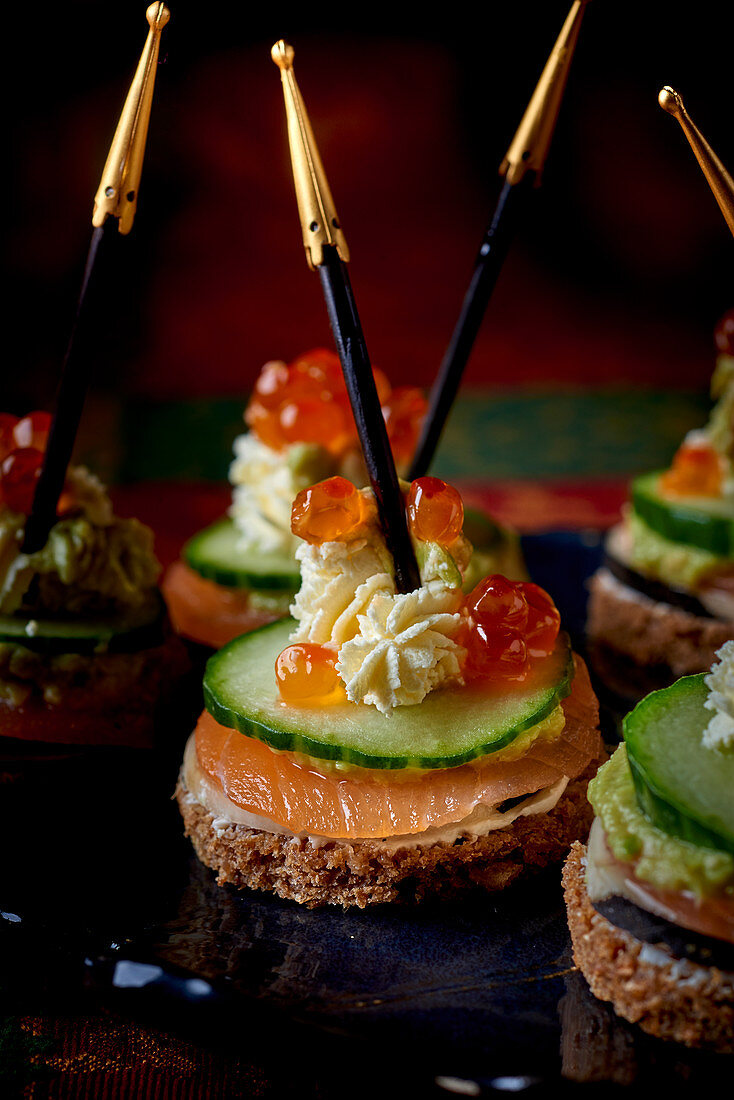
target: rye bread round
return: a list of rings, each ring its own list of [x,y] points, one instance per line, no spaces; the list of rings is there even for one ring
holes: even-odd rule
[[[372,840],[331,840],[315,843],[309,839],[260,831],[238,824],[219,825],[208,810],[191,796],[180,777],[176,793],[185,828],[201,861],[218,873],[217,882],[273,892],[282,898],[294,900],[310,908],[333,905],[365,907],[375,903],[420,901],[430,896],[455,897],[473,889],[500,891],[522,876],[563,860],[572,842],[587,835],[593,813],[586,797],[587,784],[598,768],[595,760],[582,775],[571,782],[551,812],[518,818],[512,824],[481,837],[460,837],[454,843],[440,842],[421,847],[395,847]]]
[[[715,658],[716,650],[734,635],[734,622],[695,615],[666,603],[655,601],[625,585],[602,567],[590,580],[587,613],[587,637],[591,647],[600,650],[607,657],[617,654],[644,668],[669,670],[673,678],[709,670]]]
[[[611,1003],[617,1014],[655,1037],[673,1040],[687,1045],[730,1053],[734,1052],[734,979],[714,967],[698,969],[699,979],[694,981],[673,956],[666,965],[651,961],[643,943],[624,930],[618,928],[596,911],[588,896],[585,883],[585,846],[575,842],[564,867],[562,878],[574,959],[596,998]]]

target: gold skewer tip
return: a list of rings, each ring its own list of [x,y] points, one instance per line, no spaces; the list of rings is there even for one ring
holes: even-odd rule
[[[289,146],[299,215],[307,261],[312,269],[324,263],[324,247],[334,248],[342,261],[349,262],[349,249],[344,235],[305,106],[298,86],[293,68],[294,49],[282,39],[271,48],[271,57],[280,70],[285,103]]]
[[[659,105],[670,114],[677,118],[683,112],[684,108],[682,99],[677,91],[669,86],[665,86],[660,91],[658,97]]]
[[[280,40],[273,45],[271,52],[272,59],[281,71],[291,69],[293,64],[294,52],[293,47],[288,44],[283,40]]]
[[[157,0],[145,11],[149,30],[144,48],[118,123],[95,198],[92,221],[94,227],[102,226],[109,215],[118,218],[118,231],[124,235],[130,231],[134,220],[153,97],[156,71],[162,30],[170,19],[170,11],[161,0]]]
[[[688,114],[681,96],[676,90],[669,86],[664,86],[658,94],[658,102],[662,108],[679,122],[719,206],[730,230],[734,235],[734,180]]]
[[[538,185],[549,149],[560,109],[571,63],[575,49],[585,8],[591,0],[574,0],[515,135],[500,167],[500,175],[505,177],[509,184],[516,185],[530,170],[535,172]]]

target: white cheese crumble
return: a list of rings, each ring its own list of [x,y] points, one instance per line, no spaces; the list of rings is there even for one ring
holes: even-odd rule
[[[294,475],[285,455],[267,446],[251,433],[244,433],[234,440],[235,458],[230,467],[229,478],[234,487],[229,514],[242,534],[237,546],[244,551],[295,553],[300,540],[290,531],[292,501],[303,486]]]
[[[704,747],[721,751],[734,751],[734,641],[728,641],[715,653],[719,661],[713,665],[709,674],[705,676],[704,681],[709,690],[709,694],[704,704],[706,708],[716,712],[704,731],[702,741]]]

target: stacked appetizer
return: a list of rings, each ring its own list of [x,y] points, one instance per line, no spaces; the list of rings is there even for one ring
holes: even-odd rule
[[[249,430],[234,441],[235,458],[229,472],[234,494],[228,515],[195,535],[184,547],[181,560],[175,563],[164,578],[163,590],[174,626],[183,636],[215,649],[244,632],[286,616],[300,580],[295,553],[299,541],[290,529],[291,507],[298,492],[320,480],[339,475],[360,486],[368,481],[338,355],[325,349],[314,349],[289,363],[274,361],[263,366],[244,416]],[[374,368],[374,377],[397,469],[405,469],[412,455],[427,404],[421,390],[411,387],[392,387],[383,372]],[[496,570],[518,578],[525,576],[518,537],[478,511],[467,516],[476,550],[469,581]]]
[[[422,581],[418,590],[396,594],[393,569],[371,491],[334,476],[298,494],[291,513],[302,583],[291,609],[294,616],[235,639],[209,659],[204,680],[205,709],[187,746],[176,794],[186,827],[200,859],[218,872],[218,882],[272,891],[311,907],[328,904],[351,906],[457,892],[471,886],[500,890],[526,872],[562,859],[573,839],[585,836],[591,819],[585,789],[603,754],[596,701],[583,662],[573,655],[552,599],[538,586],[492,574],[466,593],[463,589],[473,550],[463,527],[463,504],[457,490],[430,476],[406,485],[408,523]]]
[[[157,585],[160,568],[154,553],[152,531],[136,520],[116,517],[102,483],[82,466],[69,468],[56,521],[42,550],[28,554],[22,551],[25,522],[31,508],[50,425],[49,414],[36,412],[22,418],[0,413],[0,733],[9,738],[57,743],[147,745],[152,741],[155,714],[188,666],[184,646],[170,629]]]
[[[730,1052],[734,1051],[734,724],[734,643],[727,641],[710,673],[683,677],[669,687],[650,694],[625,718],[623,743],[589,786],[589,797],[596,813],[587,848],[575,843],[564,870],[564,886],[575,959],[597,997],[610,1002],[619,1014],[656,1036]]]
[[[667,683],[673,677],[709,669],[716,649],[734,634],[734,339],[734,311],[720,321],[716,333],[718,356],[711,389],[717,402],[706,427],[688,434],[668,470],[644,474],[632,483],[628,509],[623,522],[609,533],[605,563],[592,580],[588,624],[589,639],[600,653],[625,658],[649,670],[659,669]]]

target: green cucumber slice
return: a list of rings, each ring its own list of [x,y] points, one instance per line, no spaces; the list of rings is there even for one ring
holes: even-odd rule
[[[261,554],[252,552],[244,552],[236,547],[241,534],[232,519],[222,518],[193,536],[184,546],[182,555],[187,564],[202,576],[224,586],[268,589],[297,590],[301,582],[297,563],[291,555],[282,553]]]
[[[636,513],[657,533],[673,541],[690,545],[723,557],[734,557],[734,518],[731,503],[722,499],[692,498],[689,503],[668,499],[660,494],[658,487],[661,470],[637,477],[632,483],[630,491],[632,505]]]
[[[368,768],[393,769],[412,767],[425,769],[454,767],[507,746],[516,736],[545,719],[570,691],[574,665],[567,635],[562,635],[540,678],[509,691],[490,691],[467,687],[434,691],[418,706],[396,708],[388,718],[371,706],[350,703],[316,708],[287,706],[279,701],[273,667],[278,654],[287,646],[295,623],[289,618],[234,639],[208,660],[203,684],[205,707],[219,723],[261,740],[274,749],[293,751],[321,759],[336,760]]]
[[[163,641],[164,606],[162,600],[156,599],[137,615],[123,615],[72,619],[59,617],[36,618],[17,615],[0,615],[0,644],[18,645],[28,649],[52,653],[88,653],[114,651],[131,651],[159,644]]]
[[[649,820],[664,832],[697,845],[734,853],[734,756],[702,747],[702,734],[714,714],[703,706],[708,694],[703,674],[683,677],[670,687],[652,693],[643,699],[624,720],[623,729],[630,766],[640,807]]]

